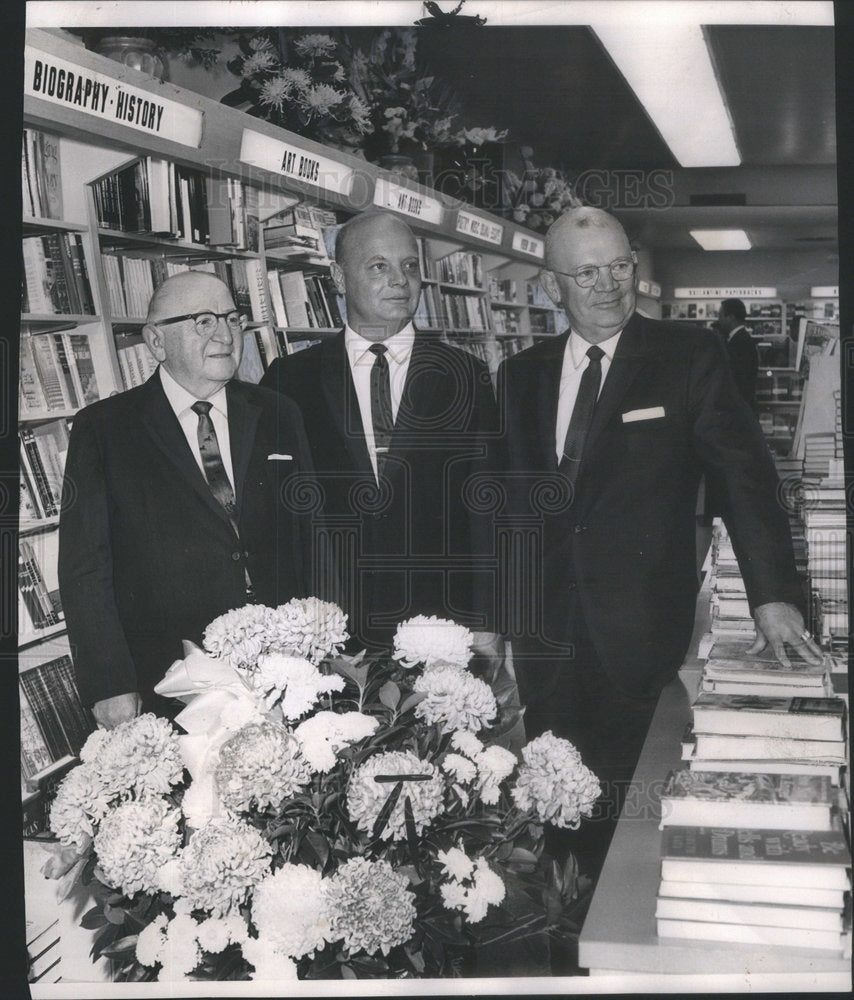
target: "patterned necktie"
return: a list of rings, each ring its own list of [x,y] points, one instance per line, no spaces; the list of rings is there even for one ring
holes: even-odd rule
[[[374,343],[368,349],[376,356],[371,370],[370,383],[371,410],[377,465],[377,476],[382,474],[384,462],[389,449],[393,428],[393,414],[391,398],[389,367],[386,355],[387,349],[383,343]]]
[[[210,414],[212,404],[208,401],[198,401],[192,405],[192,409],[198,416],[198,441],[204,473],[212,494],[232,520],[235,512],[235,496],[224,467],[216,432]]]
[[[574,485],[576,481],[584,450],[584,446],[591,422],[601,383],[601,360],[605,351],[593,344],[586,352],[589,362],[580,380],[578,392],[565,439],[562,458],[559,465],[560,472]]]

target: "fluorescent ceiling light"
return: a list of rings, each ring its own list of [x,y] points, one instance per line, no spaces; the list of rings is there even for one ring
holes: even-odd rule
[[[751,243],[745,231],[741,230],[732,230],[714,229],[712,230],[689,230],[690,234],[700,245],[704,250],[711,251],[734,250],[751,250]]]
[[[592,28],[633,91],[677,160],[682,167],[715,167],[739,165],[741,161],[727,107],[720,90],[704,35],[700,24],[657,24],[654,31],[639,31],[637,25],[594,23]]]

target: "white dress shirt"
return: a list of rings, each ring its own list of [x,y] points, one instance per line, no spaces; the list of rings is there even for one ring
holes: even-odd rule
[[[556,423],[555,450],[558,462],[562,459],[564,443],[579,389],[581,378],[590,361],[586,353],[592,345],[573,330],[568,339],[563,358]],[[600,361],[602,374],[599,393],[601,394],[622,330],[598,345],[605,353]]]
[[[159,371],[161,382],[168,401],[180,424],[197,464],[204,475],[204,469],[198,442],[198,429],[199,415],[190,408],[198,399],[181,386],[161,365]],[[225,471],[234,492],[234,480],[230,444],[226,387],[224,386],[207,400],[211,405],[210,415],[216,434]]]
[[[369,349],[376,342],[366,339],[346,325],[345,330],[345,347],[358,401],[366,443],[375,477],[377,477],[377,465],[371,406],[370,379],[375,356]],[[398,332],[384,341],[389,369],[391,399],[393,419],[396,421],[405,383],[415,335],[414,328],[410,322]]]

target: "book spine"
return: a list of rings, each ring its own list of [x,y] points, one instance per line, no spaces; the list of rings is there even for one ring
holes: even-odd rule
[[[58,513],[56,498],[43,463],[32,429],[25,426],[20,432],[20,438],[22,446],[26,454],[27,464],[32,474],[33,481],[37,490],[41,504],[47,516],[52,516]]]
[[[68,252],[70,260],[73,279],[72,286],[75,290],[79,301],[79,312],[83,314],[94,315],[95,311],[82,239],[78,233],[68,235]]]
[[[37,628],[44,628],[57,624],[60,620],[56,612],[34,551],[29,542],[23,539],[20,543],[20,554],[28,580],[32,585],[32,592],[38,602],[39,611],[39,622],[34,615],[33,620]]]
[[[53,760],[57,761],[68,754],[68,744],[50,701],[49,694],[37,667],[20,674],[20,683],[29,701],[38,725]]]
[[[19,684],[21,758],[24,775],[29,778],[39,773],[53,762],[47,745],[39,728],[31,706],[21,685]]]
[[[59,138],[42,132],[38,132],[39,168],[39,180],[42,214],[51,219],[61,219],[63,215]]]
[[[47,409],[47,402],[39,378],[33,355],[32,340],[30,336],[24,334],[20,339],[20,393],[24,410],[37,411]]]
[[[72,370],[66,351],[66,346],[61,334],[54,334],[53,338],[60,376],[64,382],[71,407],[77,409],[81,404]]]
[[[60,376],[53,342],[51,336],[40,334],[31,338],[34,360],[45,395],[49,410],[70,408],[70,401]]]
[[[83,333],[61,334],[66,341],[68,352],[73,361],[73,372],[78,382],[82,406],[88,405],[96,401],[100,398],[98,383],[91,353],[91,348],[88,335]]]

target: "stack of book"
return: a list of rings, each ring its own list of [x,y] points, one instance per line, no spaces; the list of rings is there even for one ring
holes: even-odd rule
[[[752,643],[748,640],[721,639],[712,643],[701,673],[700,691],[721,694],[739,694],[778,697],[802,696],[821,697],[831,694],[827,663],[811,664],[802,659],[794,648],[789,650],[789,665],[781,664],[768,646],[757,654],[748,655],[747,651]]]
[[[848,634],[848,600],[846,566],[846,505],[843,460],[833,457],[827,463],[827,475],[814,481],[808,488],[808,501],[805,505],[803,516],[808,554],[808,568],[814,614],[811,628],[824,646],[840,654],[847,652]]]
[[[266,221],[263,228],[264,247],[268,257],[284,260],[298,264],[325,266],[330,263],[323,232],[336,226],[335,213],[317,206],[301,204],[292,207]]]
[[[21,516],[24,521],[37,521],[52,517],[59,513],[64,468],[69,436],[67,420],[62,419],[22,426],[19,432],[21,464]]]
[[[809,433],[804,436],[804,449],[803,474],[805,482],[827,477],[829,473],[829,466],[830,460],[836,457],[836,436],[834,432],[825,432]]]
[[[40,631],[60,624],[64,619],[60,597],[56,566],[58,557],[58,532],[49,531],[32,538],[21,538],[19,544],[18,575],[18,636],[29,638]]]
[[[711,633],[716,637],[743,638],[753,632],[754,626],[743,580],[732,545],[725,526],[719,522],[714,526],[711,550]]]
[[[343,324],[336,291],[329,274],[312,274],[297,270],[281,270],[273,268],[267,271],[268,286],[275,324],[282,328],[308,328],[339,329]]]
[[[28,128],[23,131],[21,154],[22,158],[22,192],[23,214],[42,218],[59,219],[63,218],[63,207],[61,183],[60,145],[58,137]]]

